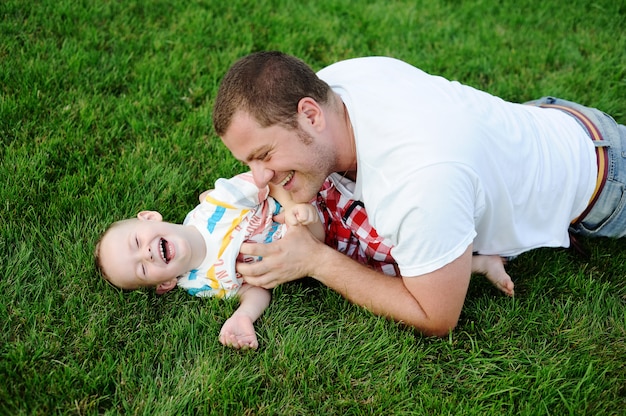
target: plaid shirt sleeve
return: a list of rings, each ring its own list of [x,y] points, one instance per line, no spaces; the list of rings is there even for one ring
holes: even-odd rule
[[[319,193],[315,204],[324,220],[326,234],[325,243],[331,247],[365,265],[391,276],[399,276],[399,270],[391,255],[391,250],[393,246],[389,240],[380,236],[369,222],[363,203],[359,201],[352,200],[344,196],[334,185],[331,181],[327,179]]]

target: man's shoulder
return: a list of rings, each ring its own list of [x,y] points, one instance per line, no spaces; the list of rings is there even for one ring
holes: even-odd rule
[[[383,70],[393,68],[415,68],[407,63],[396,58],[385,56],[367,56],[365,57],[360,57],[352,58],[336,62],[318,71],[317,75],[321,78],[329,77],[339,73],[347,72],[356,75],[361,74],[365,71],[373,71],[378,73]]]

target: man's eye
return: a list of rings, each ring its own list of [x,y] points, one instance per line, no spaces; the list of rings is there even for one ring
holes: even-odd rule
[[[142,273],[145,278],[146,275],[146,269],[144,265],[142,265]]]
[[[138,249],[139,247],[139,242],[137,236],[135,239],[137,247]]]

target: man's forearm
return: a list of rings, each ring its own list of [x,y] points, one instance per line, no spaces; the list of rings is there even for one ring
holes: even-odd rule
[[[375,314],[396,320],[420,329],[424,327],[427,316],[417,301],[406,288],[401,278],[388,276],[373,270],[326,246],[317,262],[312,277],[334,290],[353,303],[364,307]]]
[[[450,264],[435,272],[421,276],[400,278],[385,275],[361,265],[344,255],[328,247],[324,248],[318,247],[317,260],[312,277],[339,293],[351,302],[364,307],[377,315],[384,316],[414,327],[427,335],[445,336],[457,323],[469,283],[471,263],[471,251],[467,250],[464,255]]]

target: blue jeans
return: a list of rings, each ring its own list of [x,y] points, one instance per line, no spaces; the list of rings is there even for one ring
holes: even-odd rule
[[[604,140],[602,144],[608,147],[608,172],[606,182],[596,202],[590,212],[578,223],[570,227],[570,231],[576,234],[592,237],[612,237],[617,238],[626,236],[626,126],[617,124],[611,116],[594,108],[586,107],[576,103],[552,97],[545,97],[528,103],[532,105],[555,104],[575,109],[586,115],[596,126],[602,135]]]

